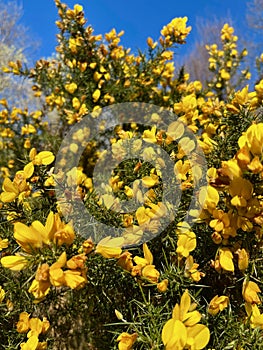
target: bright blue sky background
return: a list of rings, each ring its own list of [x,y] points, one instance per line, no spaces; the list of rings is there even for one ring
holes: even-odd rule
[[[92,25],[96,34],[100,34],[110,31],[114,26],[118,32],[123,29],[125,33],[121,40],[123,44],[135,50],[139,48],[143,50],[146,46],[145,42],[148,36],[158,39],[160,30],[175,17],[186,16],[189,18],[188,22],[192,27],[192,31],[188,39],[187,49],[190,51],[194,41],[198,39],[195,27],[196,17],[227,17],[230,15],[238,32],[242,31],[246,33],[246,24],[245,13],[247,0],[141,0],[65,0],[64,2],[71,8],[77,3],[83,5],[86,19],[88,19],[88,23]],[[58,18],[56,7],[53,0],[20,0],[24,13],[22,19],[22,23],[28,27],[31,34],[36,40],[40,40],[40,47],[35,54],[35,59],[42,57],[48,57],[55,51],[56,41],[55,35],[58,32],[55,23]]]

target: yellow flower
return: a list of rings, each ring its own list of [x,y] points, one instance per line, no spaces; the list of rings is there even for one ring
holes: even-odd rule
[[[75,4],[74,7],[74,14],[77,15],[83,11],[83,7],[81,5],[77,4]]]
[[[262,172],[263,168],[263,166],[259,158],[259,156],[255,156],[250,163],[250,164],[247,165],[247,168],[251,171],[253,172],[251,173],[257,174],[261,172]]]
[[[174,37],[174,41],[181,44],[185,43],[185,40],[187,36],[191,30],[191,27],[186,27],[186,23],[189,19],[186,17],[177,17],[179,18],[175,18],[161,30],[161,33],[164,37],[169,38],[172,36]],[[173,44],[171,43],[169,39],[167,43],[169,45]]]
[[[251,155],[249,149],[248,150],[247,146],[243,146],[245,147],[240,148],[238,152],[236,154],[236,156],[235,156],[238,162],[238,164],[242,169],[246,169],[249,164],[251,160]]]
[[[17,172],[14,178],[13,182],[7,177],[4,179],[2,187],[3,191],[0,196],[0,200],[5,203],[8,203],[13,201],[18,197],[21,201],[24,196],[28,196],[30,193],[30,188],[27,182],[25,181],[32,175],[28,174],[27,175],[24,171],[21,171]]]
[[[26,333],[29,329],[29,321],[30,315],[26,312],[21,312],[19,316],[19,320],[16,326],[19,333]]]
[[[55,242],[59,247],[63,244],[70,246],[73,242],[75,238],[75,234],[71,222],[66,224],[67,223],[62,222],[62,221],[58,213],[54,214],[51,211],[49,215],[50,217],[51,215],[50,222],[48,221],[49,217],[47,218],[46,227],[49,228],[51,237],[53,232],[53,242]],[[52,228],[51,224],[52,226],[52,214],[54,217],[54,223]],[[50,229],[49,227],[50,224]]]
[[[42,151],[38,153],[37,152],[35,148],[32,148],[30,151],[29,155],[30,159],[34,165],[49,165],[54,161],[55,157],[53,153],[49,151]]]
[[[176,251],[179,256],[179,258],[186,257],[188,257],[190,252],[194,250],[196,247],[196,236],[194,232],[190,231],[187,231],[178,235],[177,247]]]
[[[83,276],[81,272],[82,271],[70,270],[66,270],[65,272],[64,270],[64,275],[65,285],[70,288],[73,289],[82,288],[87,281],[87,280],[86,276]]]
[[[31,133],[33,134],[36,133],[36,130],[34,126],[32,125],[24,125],[26,126],[22,126],[21,131],[21,135],[25,135],[25,134],[27,135]]]
[[[230,73],[228,72],[224,69],[223,68],[220,72],[221,78],[224,80],[229,80],[231,77]]]
[[[204,325],[201,324],[197,324],[192,327],[188,327],[187,330],[187,342],[186,344],[188,349],[195,350],[204,349],[208,343],[210,338],[210,333],[208,328]]]
[[[176,140],[182,137],[184,133],[185,129],[185,128],[183,123],[178,121],[174,121],[169,125],[166,133],[170,139],[175,140]]]
[[[142,270],[142,276],[152,283],[157,283],[160,275],[160,273],[156,270],[154,265],[146,265]]]
[[[111,238],[111,236],[107,236],[98,243],[96,248],[95,253],[100,254],[104,257],[107,258],[120,258],[120,257],[122,250],[121,248],[124,244],[124,239],[123,237]]]
[[[139,207],[136,211],[135,216],[138,222],[139,226],[143,225],[149,222],[150,218],[147,214],[148,214],[146,209],[143,205],[142,207]]]
[[[150,48],[153,49],[157,46],[157,42],[153,42],[153,39],[150,37],[147,38],[147,43]]]
[[[232,180],[237,177],[241,177],[242,176],[242,172],[236,159],[231,159],[227,161],[222,161],[222,168],[220,169],[222,176],[226,176],[230,178]]]
[[[0,238],[0,251],[1,251],[6,248],[7,248],[9,243],[8,244],[8,239],[4,239]]]
[[[40,301],[49,293],[51,282],[50,284],[49,277],[49,265],[45,263],[38,267],[35,278],[32,283],[28,290],[29,292],[33,294],[34,298]]]
[[[150,174],[150,176],[145,176],[141,179],[142,181],[143,186],[149,188],[154,186],[159,183],[159,179],[158,175],[154,174]]]
[[[249,303],[254,304],[259,304],[261,303],[258,293],[262,291],[260,289],[258,286],[255,282],[251,281],[244,280],[243,284],[242,293],[244,300]]]
[[[225,41],[226,40],[230,41],[229,40],[231,39],[232,35],[234,32],[234,28],[228,25],[230,24],[226,23],[225,23],[221,31],[221,40]]]
[[[211,212],[212,211],[215,209],[219,201],[219,195],[217,190],[211,186],[206,187],[203,187],[200,189],[199,198],[200,205],[202,205],[202,208],[207,210]]]
[[[95,101],[96,103],[99,99],[101,94],[101,91],[98,89],[96,89],[93,93],[92,95],[94,103]]]
[[[130,252],[126,251],[120,255],[120,256],[118,260],[117,265],[121,267],[129,272],[132,270],[133,266],[132,258],[132,254]]]
[[[38,318],[31,318],[29,321],[29,326],[30,330],[27,335],[28,337],[29,338],[33,336],[37,336],[37,338],[42,331],[42,321]]]
[[[34,335],[28,339],[26,343],[24,343],[24,342],[20,344],[21,349],[24,350],[36,350],[39,343],[38,341],[38,337],[35,335]]]
[[[156,284],[158,283],[158,278],[159,280],[160,273],[156,270],[154,265],[152,265],[153,261],[153,256],[146,243],[145,244],[144,242],[143,247],[144,258],[137,256],[134,257],[134,261],[137,265],[132,267],[131,273],[133,277],[134,276],[139,275],[145,278],[150,282]]]
[[[128,350],[132,349],[132,347],[136,340],[138,336],[137,333],[130,334],[125,332],[123,332],[118,336],[117,341],[119,342],[118,347],[119,350]]]
[[[208,309],[208,313],[214,316],[215,315],[219,312],[225,309],[229,304],[229,298],[226,296],[220,296],[219,298],[217,294],[210,302],[209,305]]]
[[[48,243],[47,238],[48,240],[47,233],[43,225],[39,222],[36,221],[29,227],[24,224],[20,222],[16,222],[14,225],[14,237],[19,245],[21,246],[23,250],[29,253],[33,250],[35,249],[42,248],[44,242]]]
[[[73,242],[75,237],[74,231],[70,223],[66,224],[62,222],[58,213],[54,214],[53,212],[50,212],[47,218],[45,227],[41,222],[37,220],[32,223],[29,227],[23,223],[17,222],[14,225],[14,237],[19,245],[28,253],[35,249],[41,249],[44,245],[49,245],[52,241],[58,245],[66,244],[70,246]]]
[[[67,286],[72,289],[75,289],[81,287],[87,282],[86,277],[81,275],[81,271],[73,270],[69,270],[63,271],[62,268],[66,265],[67,261],[66,253],[64,252],[54,264],[52,264],[49,270],[50,281],[52,285],[56,287],[63,286]]]
[[[209,226],[215,230],[217,232],[223,231],[225,227],[226,228],[229,227],[230,223],[230,219],[227,212],[225,214],[223,210],[220,210],[214,209],[212,213],[214,219],[210,221]]]
[[[27,259],[25,257],[17,255],[18,256],[6,256],[1,258],[1,264],[6,268],[8,268],[13,271],[19,271],[27,267],[28,263]]]
[[[89,254],[94,248],[94,244],[91,238],[90,238],[86,240],[82,243],[82,248],[81,248],[85,254]]]
[[[176,304],[173,311],[172,319],[168,320],[164,326],[162,332],[162,340],[165,346],[165,350],[182,350],[186,346],[190,349],[203,349],[208,343],[210,338],[210,334],[209,329],[205,326],[198,323],[201,318],[201,314],[197,311],[192,311],[196,308],[196,304],[191,304],[191,300],[187,290],[183,294],[181,298],[180,305]]]
[[[66,83],[65,88],[68,92],[72,94],[76,91],[77,87],[77,84],[73,82],[69,84],[67,84]]]
[[[225,271],[234,272],[233,255],[229,248],[223,248],[219,249],[219,261],[220,265]]]
[[[260,124],[252,124],[243,135],[239,138],[238,143],[239,147],[241,148],[245,146],[245,144],[253,155],[258,155],[260,156],[262,152],[263,138],[263,123],[258,123]]]
[[[238,253],[238,266],[239,270],[243,272],[247,269],[249,261],[249,256],[247,252],[243,247],[242,249],[238,249],[236,252],[237,255]]]
[[[142,137],[144,141],[148,142],[149,143],[157,143],[156,134],[156,126],[154,126],[150,129],[152,130],[144,130]]]
[[[172,318],[166,322],[162,330],[162,340],[165,346],[165,350],[180,350],[184,349],[185,346],[187,341],[187,330],[184,324],[180,321],[176,319]]]
[[[263,329],[263,314],[260,313],[260,310],[259,310],[257,305],[246,302],[245,304],[245,308],[250,321],[251,327],[253,328],[257,328]]]
[[[247,206],[247,202],[251,197],[253,193],[253,186],[249,180],[241,178],[242,177],[237,177],[232,180],[229,187],[229,192],[232,197],[231,202],[232,205],[238,207],[245,207]]]
[[[4,299],[5,297],[5,292],[1,286],[0,287],[0,302],[1,304]]]
[[[72,105],[75,110],[79,110],[79,109],[81,105],[81,104],[78,98],[76,97],[75,96],[72,100]]]
[[[199,266],[199,264],[195,263],[193,258],[194,257],[190,255],[186,258],[185,263],[185,268],[184,273],[185,277],[191,278],[193,281],[198,282],[199,282],[201,278],[205,276],[205,274],[204,273],[197,270]]]
[[[157,286],[158,291],[163,293],[164,292],[167,290],[168,284],[169,283],[168,279],[164,279],[164,280],[158,283]]]
[[[187,179],[187,175],[191,169],[191,166],[190,161],[187,160],[183,162],[182,160],[178,160],[175,164],[174,167],[174,172],[176,176],[179,180],[181,180],[185,181]]]

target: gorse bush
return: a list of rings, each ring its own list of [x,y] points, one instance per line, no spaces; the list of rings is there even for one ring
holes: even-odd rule
[[[121,45],[122,32],[118,33],[114,29],[104,35],[95,35],[92,27],[87,25],[81,5],[75,5],[73,9],[56,0],[60,20],[56,23],[59,29],[57,55],[50,60],[39,60],[32,69],[16,61],[3,68],[6,74],[15,74],[30,80],[36,101],[43,107],[33,112],[17,107],[10,108],[7,99],[0,100],[1,164],[1,201],[0,330],[1,348],[6,349],[173,349],[261,349],[263,322],[260,296],[263,270],[263,188],[263,119],[262,115],[263,79],[249,87],[250,71],[244,68],[247,51],[238,47],[238,39],[232,27],[225,23],[221,31],[221,47],[214,45],[207,46],[209,57],[208,65],[213,77],[205,86],[191,78],[183,68],[176,70],[173,59],[177,46],[185,43],[191,30],[186,17],[174,19],[162,29],[158,40],[148,38],[146,52],[133,53]],[[256,59],[260,77],[263,57]]]

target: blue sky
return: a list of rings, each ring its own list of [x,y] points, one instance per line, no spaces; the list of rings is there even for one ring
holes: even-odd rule
[[[134,0],[130,1],[120,0],[81,0],[79,1],[67,0],[63,2],[73,9],[74,4],[79,3],[84,7],[85,16],[93,27],[96,34],[102,34],[109,31],[115,27],[117,31],[124,30],[125,34],[122,38],[123,44],[135,50],[139,48],[143,50],[146,46],[146,38],[150,36],[157,39],[163,26],[170,22],[173,17],[187,16],[192,27],[192,31],[188,39],[187,49],[191,50],[194,41],[198,39],[195,25],[196,17],[227,17],[230,15],[237,30],[246,32],[246,28],[245,13],[247,0],[167,0],[163,1],[157,0]],[[40,47],[35,53],[35,59],[42,57],[49,57],[55,51],[56,41],[55,35],[58,32],[55,23],[58,18],[56,7],[53,0],[19,0],[23,7],[23,12],[22,23],[29,28],[29,32],[35,39],[40,41]]]

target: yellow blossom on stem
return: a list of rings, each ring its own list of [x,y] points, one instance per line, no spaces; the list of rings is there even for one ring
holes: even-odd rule
[[[180,260],[183,257],[188,257],[190,252],[194,250],[196,247],[196,236],[194,232],[190,231],[189,231],[178,235],[177,247],[176,251],[179,256]]]
[[[30,315],[26,312],[21,312],[19,316],[19,320],[16,326],[19,333],[26,333],[29,329],[29,321]]]
[[[49,292],[51,284],[49,278],[49,265],[45,263],[38,267],[35,278],[32,283],[28,290],[29,292],[33,294],[34,298],[39,301],[41,301]]]
[[[209,329],[205,326],[198,323],[201,318],[201,314],[195,310],[197,304],[191,304],[191,299],[189,295],[187,289],[183,294],[181,298],[180,304],[176,304],[173,310],[172,318],[166,322],[162,330],[162,340],[165,346],[165,350],[180,350],[184,349],[184,347],[192,349],[203,349],[208,343],[210,338],[210,334]]]
[[[163,27],[161,31],[161,33],[166,39],[164,42],[167,46],[171,46],[172,44],[172,39],[173,41],[181,44],[185,43],[185,40],[187,36],[191,30],[191,27],[186,27],[186,23],[188,19],[187,17],[177,17],[179,18],[174,18],[170,23]],[[161,44],[164,43],[160,38]]]
[[[223,310],[228,306],[229,302],[229,298],[226,296],[220,296],[216,295],[210,302],[208,308],[208,313],[214,316],[215,315],[219,312]]]
[[[206,188],[202,187],[200,190],[199,195],[199,201],[202,206],[202,208],[207,210],[210,212],[215,209],[219,201],[219,195],[217,190],[211,186],[209,186]]]
[[[261,314],[257,304],[253,304],[246,302],[245,303],[245,309],[247,314],[249,318],[250,324],[252,328],[260,328],[262,331],[263,327],[263,314]]]
[[[224,247],[219,249],[219,261],[220,265],[224,271],[234,272],[233,255],[229,248]]]
[[[138,336],[138,334],[136,333],[131,334],[124,332],[118,336],[117,341],[119,342],[118,345],[118,349],[121,350],[131,350],[133,345],[135,342]]]
[[[239,147],[242,148],[242,147],[247,146],[250,151],[253,155],[261,155],[262,151],[263,143],[263,123],[259,123],[257,124],[252,124],[243,135],[239,138],[238,143]]]
[[[195,263],[193,258],[194,257],[190,255],[186,258],[185,262],[185,266],[184,273],[185,277],[191,278],[194,282],[199,282],[201,278],[205,276],[206,275],[202,272],[198,271],[199,264]]]
[[[133,266],[132,258],[132,254],[130,252],[126,251],[120,255],[120,256],[118,260],[117,265],[121,267],[129,272],[132,270]]]
[[[163,293],[167,290],[169,281],[167,280],[169,279],[165,279],[163,280],[157,284],[157,287],[158,291]]]
[[[52,264],[49,270],[50,281],[52,285],[56,287],[63,286],[67,286],[72,289],[74,289],[82,287],[87,281],[86,276],[83,276],[82,273],[84,271],[74,270],[68,270],[64,271],[62,268],[66,266],[67,260],[66,253],[64,252],[54,264]]]
[[[247,251],[243,248],[241,249],[239,249],[235,252],[238,256],[238,266],[239,270],[243,272],[247,269],[249,262],[249,256]]]
[[[75,236],[73,228],[70,223],[66,224],[62,222],[58,213],[55,214],[51,211],[48,216],[46,222],[45,227],[41,222],[37,220],[33,222],[29,227],[21,222],[16,222],[14,225],[14,237],[19,245],[27,252],[31,252],[35,249],[41,249],[45,245],[50,245],[51,241],[59,245],[65,244],[70,245],[73,243]]]
[[[33,174],[29,174],[23,171],[20,171],[16,173],[16,174],[13,181],[12,181],[7,177],[4,179],[2,187],[3,191],[0,196],[0,200],[5,203],[8,203],[13,201],[18,197],[19,201],[21,201],[24,197],[29,195],[31,191],[30,187],[26,180]]]
[[[25,257],[17,255],[13,256],[12,255],[10,256],[6,256],[1,258],[1,262],[2,266],[9,269],[13,271],[19,271],[27,267],[28,263],[28,261]]]
[[[232,205],[238,207],[246,207],[247,205],[247,201],[251,198],[253,191],[253,186],[249,180],[241,178],[242,177],[237,177],[231,181],[229,188],[229,192],[232,197],[231,202]]]
[[[249,303],[254,304],[260,304],[261,302],[260,297],[259,299],[258,293],[262,291],[260,289],[258,286],[255,282],[251,281],[244,280],[243,284],[242,293],[244,300]]]
[[[0,303],[2,303],[2,301],[3,301],[5,297],[5,293],[4,289],[0,286]]]
[[[124,244],[124,237],[112,238],[109,236],[103,239],[97,244],[96,248],[95,253],[99,254],[106,258],[120,258],[122,250],[121,248]]]
[[[0,251],[2,251],[2,250],[7,248],[9,243],[8,240],[9,239],[4,239],[0,238]]]
[[[68,92],[72,94],[76,91],[77,87],[77,84],[73,82],[69,84],[67,84],[66,83],[65,88]]]
[[[101,91],[98,89],[96,89],[92,95],[94,103],[95,101],[96,103],[99,99],[101,94]]]
[[[38,337],[34,335],[28,339],[26,343],[24,343],[24,342],[20,344],[21,350],[36,350],[39,343],[38,338]]]

